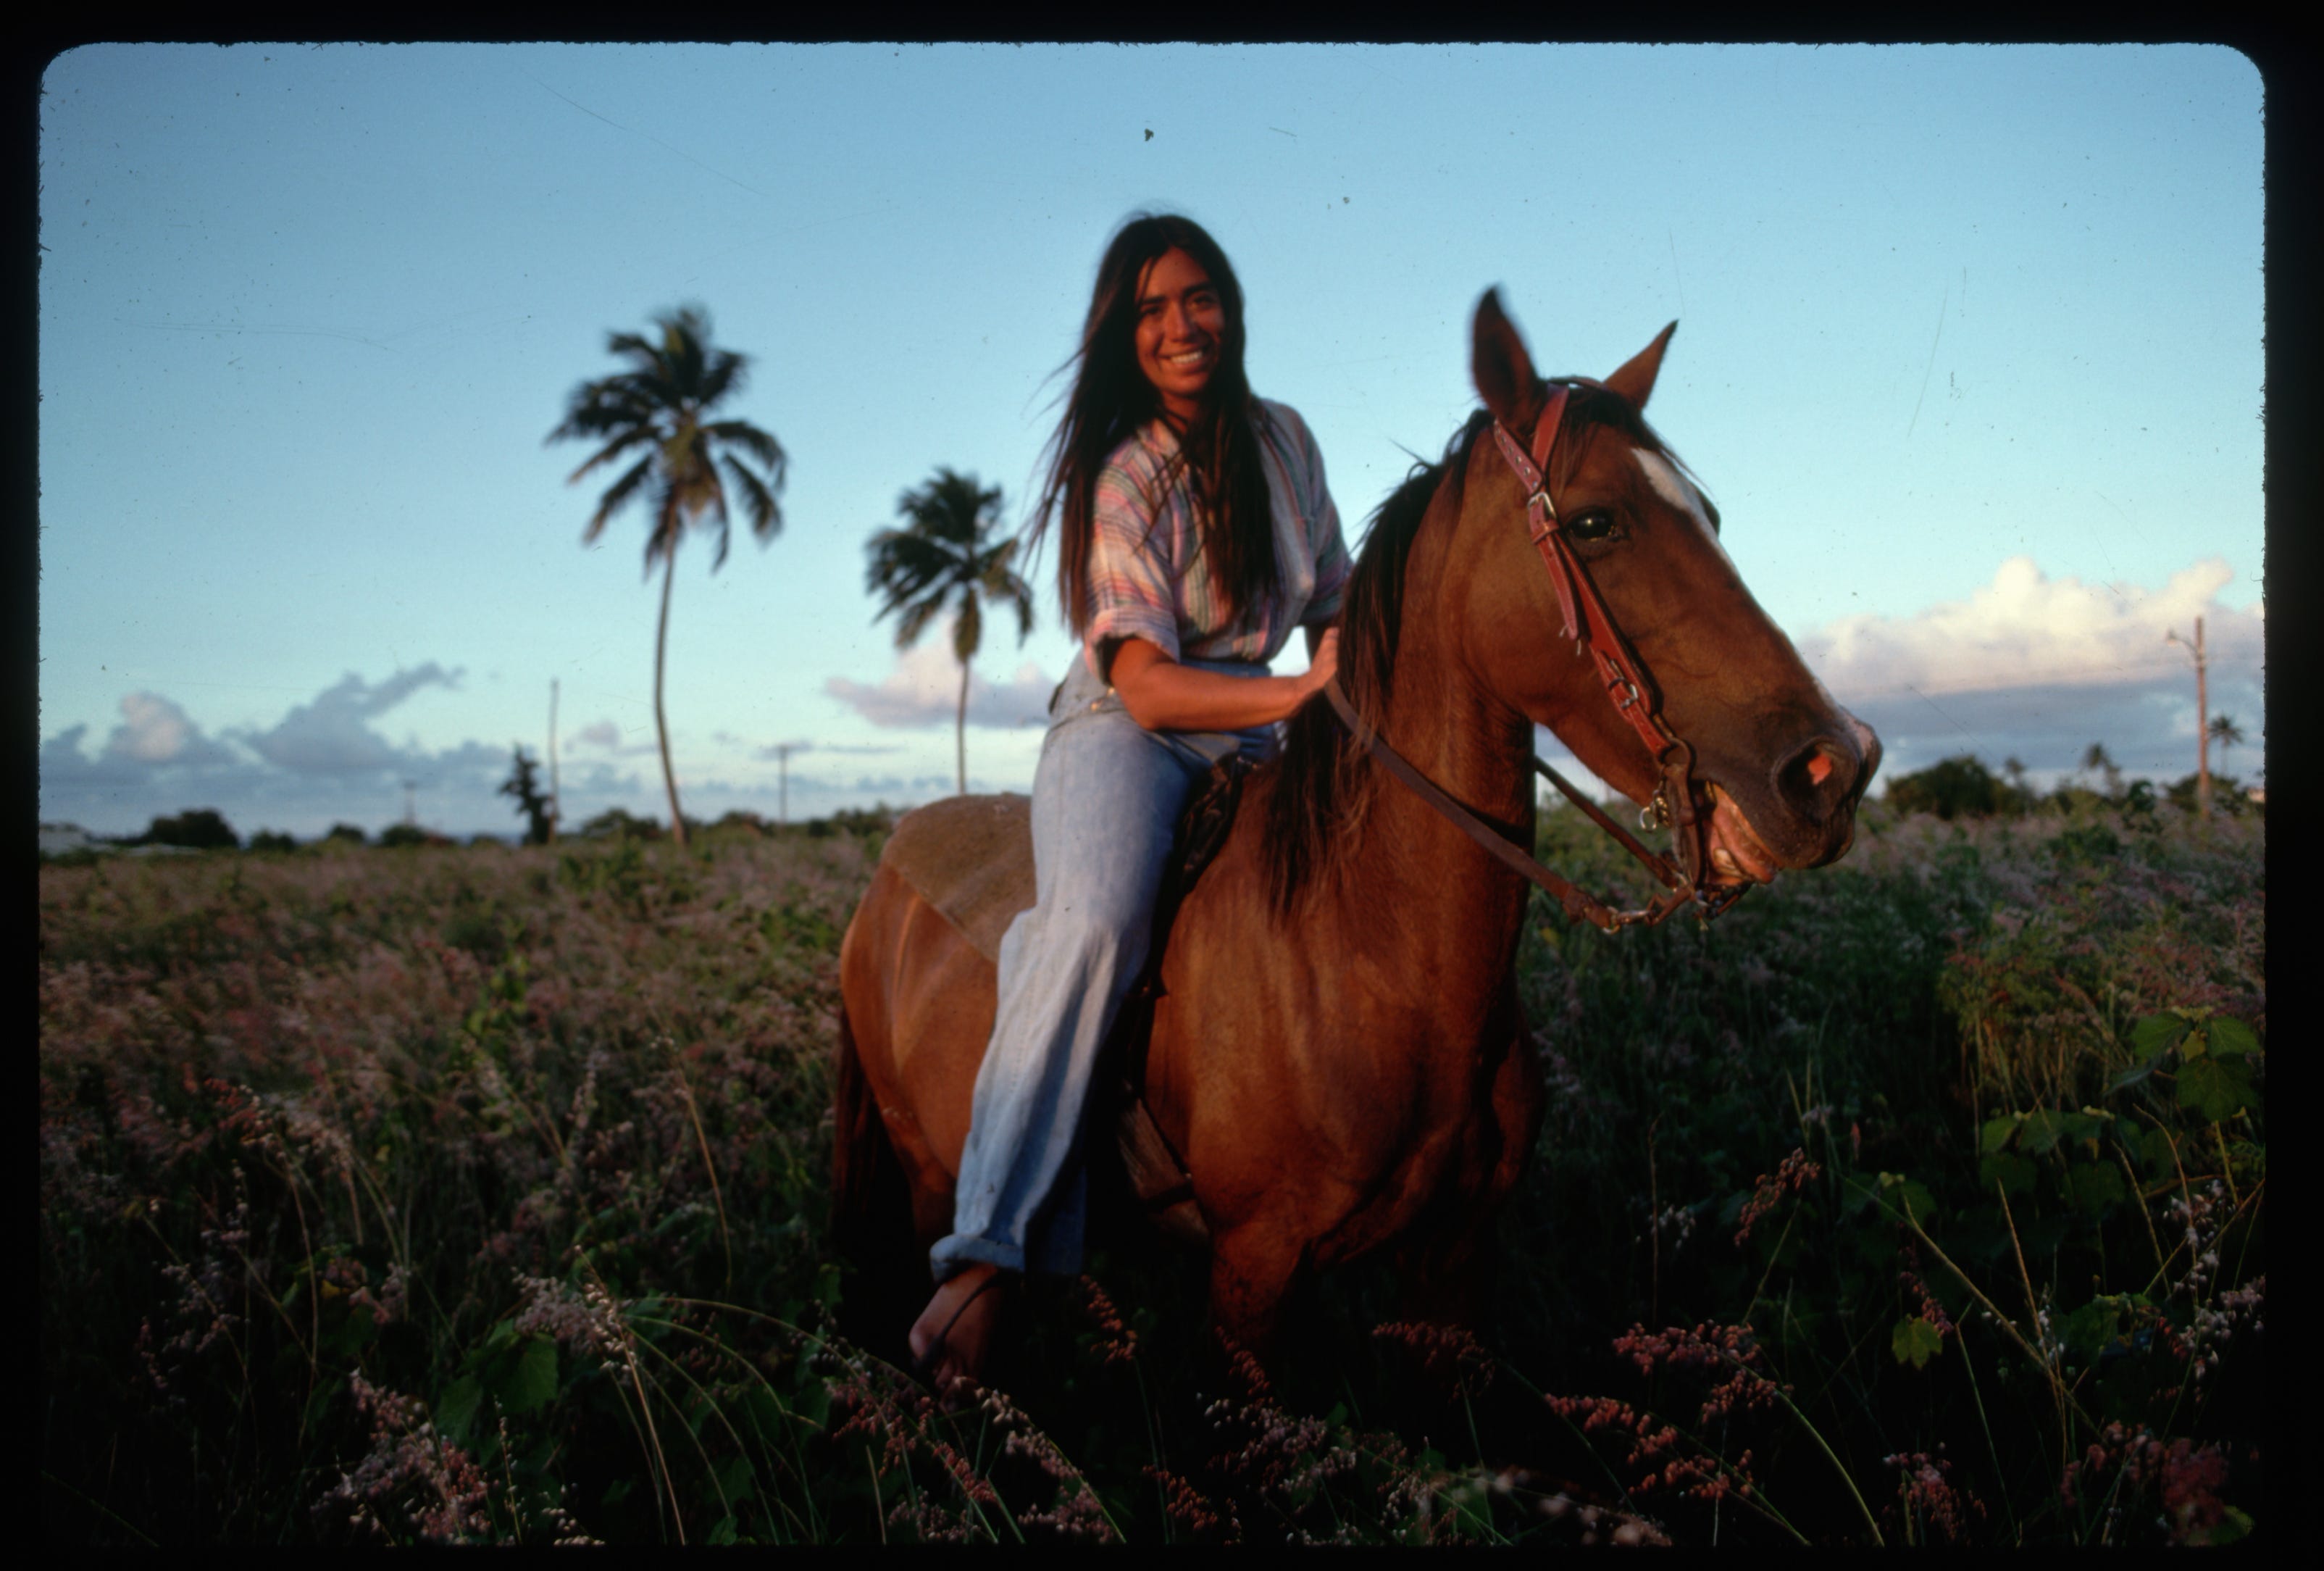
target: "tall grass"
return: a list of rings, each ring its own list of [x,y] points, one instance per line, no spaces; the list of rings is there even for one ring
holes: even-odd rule
[[[1410,1321],[1386,1271],[1357,1269],[1314,1293],[1295,1350],[1268,1372],[1204,1339],[1200,1267],[1102,1207],[1088,1278],[1034,1284],[985,1400],[949,1413],[837,1324],[858,1288],[825,1247],[836,941],[869,873],[873,841],[717,834],[696,846],[335,850],[44,867],[41,880],[41,1479],[44,1533],[58,1542],[1244,1540],[2120,1543],[2222,1541],[2264,1529],[2264,829],[2148,815],[1948,825],[1875,813],[1847,863],[1755,892],[1719,923],[1606,937],[1542,912],[1519,965],[1552,1099],[1540,1151],[1503,1223],[1494,1314],[1475,1334]],[[1628,875],[1571,815],[1548,815],[1541,835],[1553,862],[1609,889]]]

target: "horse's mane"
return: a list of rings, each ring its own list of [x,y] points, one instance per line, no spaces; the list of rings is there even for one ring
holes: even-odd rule
[[[1305,704],[1289,723],[1267,810],[1265,842],[1268,901],[1279,917],[1288,917],[1309,887],[1335,874],[1358,840],[1360,823],[1382,776],[1324,699]],[[1392,679],[1411,548],[1441,488],[1457,510],[1471,448],[1493,421],[1489,411],[1480,408],[1453,436],[1438,463],[1419,462],[1371,516],[1346,591],[1340,624],[1338,683],[1360,717],[1379,725]],[[1611,426],[1636,447],[1676,459],[1627,399],[1591,381],[1572,379],[1559,441],[1561,481],[1580,454],[1580,429],[1586,424]]]

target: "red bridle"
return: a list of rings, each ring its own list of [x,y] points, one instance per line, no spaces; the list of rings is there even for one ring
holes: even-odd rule
[[[1558,515],[1549,476],[1572,384],[1555,382],[1534,430],[1530,453],[1498,418],[1492,428],[1497,445],[1525,488],[1528,532],[1549,576],[1563,619],[1562,635],[1592,658],[1609,702],[1636,732],[1661,775],[1640,824],[1672,827],[1681,865],[1648,849],[1537,756],[1531,766],[1646,865],[1667,892],[1640,910],[1615,912],[1527,856],[1426,780],[1366,725],[1333,680],[1325,691],[1342,721],[1396,776],[1497,856],[1559,899],[1569,915],[1611,931],[1634,923],[1655,925],[1684,905],[1699,904],[1704,922],[1730,906],[1748,886],[1711,884],[1706,829],[1694,796],[1692,749],[1662,719],[1658,690],[1618,629]]]

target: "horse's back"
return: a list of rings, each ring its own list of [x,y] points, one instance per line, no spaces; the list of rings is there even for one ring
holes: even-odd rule
[[[905,816],[891,836],[841,945],[841,988],[850,1041],[886,1132],[912,1181],[915,1214],[924,1232],[936,1215],[949,1221],[951,1183],[966,1135],[975,1075],[988,1039],[996,1003],[995,964],[1000,935],[1018,910],[1031,904],[1029,818],[1026,798],[951,798]]]
[[[894,871],[989,962],[997,962],[1001,940],[1013,919],[1036,902],[1029,798],[1009,794],[948,798],[914,810],[899,821],[882,853],[881,864]]]

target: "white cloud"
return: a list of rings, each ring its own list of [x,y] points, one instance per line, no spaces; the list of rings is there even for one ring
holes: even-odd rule
[[[2235,713],[2253,740],[2232,756],[2237,772],[2249,774],[2264,762],[2258,723],[2264,712],[2264,607],[2225,608],[2215,596],[2235,577],[2225,560],[2209,558],[2174,574],[2156,591],[2135,584],[2091,585],[2071,578],[2050,579],[2029,557],[2010,558],[1967,600],[1939,603],[1907,617],[1864,615],[1843,619],[1797,641],[1801,653],[1839,700],[1879,732],[1888,756],[1882,773],[1891,779],[1952,754],[1972,752],[1992,766],[2015,756],[2037,774],[2070,771],[2091,742],[2103,742],[2128,772],[2173,779],[2195,768],[2196,693],[2190,653],[2165,635],[2192,639],[2196,617],[2204,618],[2210,714]]]
[[[114,729],[106,744],[103,756],[106,762],[137,767],[231,765],[237,761],[229,748],[204,736],[178,704],[158,694],[143,690],[128,694],[120,701],[124,721]]]
[[[900,652],[889,675],[874,687],[835,676],[825,680],[825,691],[877,726],[913,728],[949,725],[954,722],[959,699],[960,667],[953,656],[948,624],[941,630],[933,625],[915,647]],[[1026,661],[1005,685],[997,685],[972,669],[966,721],[973,726],[1004,728],[1046,724],[1053,683],[1034,662]]]
[[[1801,653],[1840,699],[1913,692],[1932,697],[2036,686],[2100,687],[2171,679],[2191,669],[2186,651],[2166,642],[2167,633],[2191,639],[2197,615],[2206,619],[2206,644],[2212,666],[2257,672],[2265,634],[2262,606],[2233,611],[2217,605],[2215,596],[2235,576],[2224,559],[2208,558],[2177,573],[2157,592],[2133,584],[2091,585],[2072,578],[2052,579],[2023,555],[2002,562],[1992,581],[1964,601],[1943,602],[1904,618],[1868,615],[1842,619],[1798,642]]]
[[[627,732],[613,720],[605,719],[588,725],[570,737],[567,744],[581,748],[595,749],[622,756],[635,756],[658,753],[658,747],[650,732],[643,726],[634,727]],[[641,740],[625,743],[624,736],[637,735]]]
[[[421,666],[400,670],[374,686],[351,671],[306,706],[296,707],[268,732],[244,735],[241,740],[272,765],[299,773],[339,774],[401,768],[423,756],[413,750],[397,750],[366,724],[428,685],[456,688],[462,672],[457,669],[447,671],[432,661]]]
[[[825,753],[856,756],[870,756],[891,754],[908,751],[902,744],[814,744],[815,750]],[[760,750],[756,757],[771,758],[776,756],[773,747]]]
[[[401,815],[404,780],[416,782],[420,819],[432,825],[500,824],[510,806],[495,790],[512,766],[507,746],[471,741],[431,752],[412,744],[394,748],[366,724],[424,686],[455,686],[458,674],[429,662],[372,685],[351,673],[263,732],[234,735],[257,757],[248,757],[203,735],[178,703],[161,694],[140,691],[123,698],[123,721],[93,759],[84,749],[88,727],[76,725],[44,741],[39,755],[39,791],[43,814],[115,833],[138,830],[155,816],[198,806],[217,809],[239,828],[281,827],[309,835],[339,819],[381,826]]]

